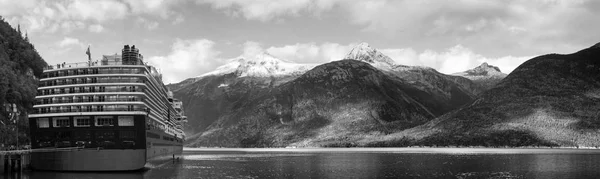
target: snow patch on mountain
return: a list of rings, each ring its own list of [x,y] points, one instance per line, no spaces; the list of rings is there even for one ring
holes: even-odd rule
[[[366,42],[363,42],[358,44],[352,49],[350,51],[343,59],[352,59],[368,63],[378,69],[386,71],[399,71],[420,70],[435,70],[431,67],[419,66],[409,66],[396,64],[393,59],[372,47]]]
[[[365,62],[370,64],[375,67],[379,69],[386,70],[388,71],[394,69],[395,66],[397,66],[391,58],[385,55],[376,49],[371,47],[368,43],[363,42],[356,45],[344,58],[345,59],[352,59]]]
[[[489,65],[486,61],[479,66],[469,70],[452,74],[453,75],[458,76],[462,76],[472,80],[476,79],[495,78],[503,78],[507,76],[507,74],[501,72],[499,68],[495,66]]]
[[[243,55],[239,57],[232,59],[228,60],[228,63],[219,67],[215,70],[211,72],[206,73],[199,76],[196,78],[215,75],[222,75],[226,74],[235,73],[239,77],[272,77],[294,75],[300,75],[316,66],[318,64],[300,64],[287,61],[278,58],[271,55],[266,52],[262,52],[255,55],[248,55],[250,56]]]

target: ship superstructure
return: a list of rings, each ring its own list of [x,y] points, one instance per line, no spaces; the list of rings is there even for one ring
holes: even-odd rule
[[[133,170],[143,168],[147,161],[168,159],[180,155],[185,137],[182,125],[185,120],[180,101],[174,99],[162,81],[162,74],[154,67],[144,63],[143,57],[135,46],[125,45],[120,55],[104,55],[100,60],[77,63],[52,65],[46,68],[40,81],[33,114],[29,115],[32,149],[48,149],[47,152],[36,152],[32,154],[32,165],[33,169],[81,171],[110,171]]]

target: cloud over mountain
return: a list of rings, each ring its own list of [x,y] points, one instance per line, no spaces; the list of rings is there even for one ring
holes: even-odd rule
[[[212,70],[218,65],[220,65],[221,60],[218,58],[220,52],[214,49],[214,42],[206,39],[192,40],[183,40],[179,39],[171,46],[171,52],[166,56],[155,56],[146,58],[146,61],[160,69],[164,75],[162,80],[166,83],[178,82],[189,77],[197,76],[200,73]]]

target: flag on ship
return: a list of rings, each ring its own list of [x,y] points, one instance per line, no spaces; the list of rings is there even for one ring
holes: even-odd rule
[[[88,56],[88,60],[90,63],[91,59],[90,47],[88,44],[88,47],[86,51],[86,53]]]

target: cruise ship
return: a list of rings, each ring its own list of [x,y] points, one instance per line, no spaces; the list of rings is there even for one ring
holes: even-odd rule
[[[40,79],[33,113],[29,115],[32,151],[31,156],[31,168],[38,170],[71,171],[120,171],[137,170],[154,163],[164,162],[181,157],[185,136],[182,125],[187,121],[182,109],[182,102],[173,98],[173,95],[162,82],[162,74],[154,67],[144,63],[143,57],[134,46],[125,45],[120,55],[103,55],[101,60],[92,61],[88,48],[88,62],[66,64],[65,63],[48,66]]]

